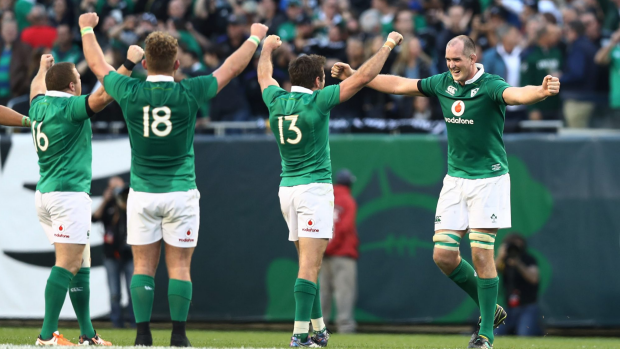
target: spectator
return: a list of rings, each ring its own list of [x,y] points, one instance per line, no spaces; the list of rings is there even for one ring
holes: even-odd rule
[[[542,334],[540,310],[537,302],[540,276],[536,260],[527,252],[527,245],[525,239],[517,234],[507,235],[501,245],[495,262],[499,273],[502,277],[503,286],[509,315],[504,325],[497,329],[495,333],[499,335],[537,336]]]
[[[566,32],[566,40],[569,44],[563,71],[560,80],[563,90],[562,94],[564,102],[563,111],[568,127],[573,128],[587,128],[589,125],[589,121],[595,106],[593,99],[593,94],[596,89],[597,83],[598,69],[597,65],[593,64],[597,49],[595,45],[585,36],[585,27],[581,21],[576,20],[569,23]]]
[[[272,35],[278,33],[279,28],[282,23],[286,22],[287,18],[285,15],[280,12],[275,1],[276,0],[264,0],[259,3],[259,8],[263,14],[263,19],[262,23],[269,27],[268,35]]]
[[[56,26],[63,25],[68,25],[71,30],[75,25],[75,16],[73,7],[67,5],[67,1],[71,0],[54,0],[52,10],[50,14],[50,20],[52,25]]]
[[[381,34],[386,35],[393,31],[393,25],[394,17],[396,10],[392,5],[389,0],[372,0],[372,8],[378,10],[380,15],[381,29]]]
[[[521,60],[522,47],[520,46],[522,39],[521,35],[517,28],[507,24],[498,28],[497,33],[497,37],[501,39],[500,43],[495,47],[488,50],[483,54],[482,63],[486,73],[500,75],[510,86],[520,86]],[[513,132],[517,130],[519,122],[527,119],[527,108],[524,106],[507,106],[506,111],[506,117],[505,132]]]
[[[48,17],[45,8],[41,5],[37,5],[33,7],[28,16],[28,20],[32,25],[22,31],[21,40],[34,48],[41,46],[51,49],[53,46],[57,36],[57,31],[55,27],[49,25]]]
[[[65,24],[63,24],[57,27],[57,37],[55,45],[51,52],[54,58],[55,63],[62,62],[70,62],[76,65],[84,59],[82,49],[78,46],[73,43],[73,34],[69,26]]]
[[[357,205],[351,194],[351,187],[356,178],[349,171],[345,169],[338,172],[334,187],[334,234],[327,247],[323,260],[320,276],[320,294],[323,313],[326,319],[330,319],[332,300],[335,300],[337,308],[336,325],[339,333],[352,333],[356,331],[356,323],[354,317],[354,313],[357,294],[357,261],[359,254],[358,248],[359,244],[355,222],[357,211]]]
[[[335,25],[339,25],[343,22],[343,18],[340,13],[339,5],[338,4],[338,0],[323,0],[322,6],[317,16],[317,19],[314,24],[317,29],[322,28],[326,29],[330,27]]]
[[[614,123],[618,124],[620,121],[620,46],[618,45],[620,42],[620,28],[611,37],[609,43],[598,51],[595,57],[596,64],[601,65],[609,65],[609,82],[610,86],[609,97],[609,105],[611,109]]]
[[[134,268],[131,248],[127,243],[127,214],[126,208],[129,189],[120,177],[112,177],[109,181],[108,187],[104,193],[102,203],[93,215],[93,222],[102,222],[104,226],[104,265],[106,269],[110,291],[111,312],[110,317],[114,327],[123,328],[126,319],[131,325],[136,326],[130,298],[126,316],[124,318],[121,303],[121,273],[125,279],[128,295]]]
[[[405,40],[415,35],[414,32],[415,29],[414,24],[413,12],[407,9],[398,11],[395,15],[394,30],[398,32],[403,36]]]
[[[17,97],[29,93],[30,81],[28,74],[32,48],[18,40],[18,29],[16,21],[8,20],[4,20],[1,25],[2,51],[0,58],[0,104],[5,105],[10,98]]]
[[[17,0],[14,7],[15,15],[15,19],[18,25],[18,30],[21,31],[27,27],[31,24],[29,21],[28,16],[36,2],[25,0]]]
[[[557,46],[558,42],[558,35],[559,27],[549,24],[541,27],[536,34],[536,41],[534,46],[524,52],[522,57],[521,74],[521,85],[539,85],[547,75],[558,76],[562,62],[562,53]],[[530,120],[556,120],[560,119],[560,110],[561,106],[559,97],[555,96],[528,107],[529,117]]]
[[[413,119],[424,120],[429,120],[433,118],[432,108],[431,107],[429,98],[417,96],[413,98]]]
[[[303,14],[303,15],[297,18],[296,23],[296,29],[295,27],[296,36],[293,42],[294,46],[295,52],[299,54],[303,53],[308,54],[310,53],[310,46],[315,43],[316,40],[313,38],[313,34],[314,28],[312,24],[312,20],[307,15]]]
[[[467,24],[469,21],[465,15],[464,8],[461,6],[451,6],[448,11],[448,16],[443,18],[444,28],[438,35],[436,50],[437,58],[438,56],[437,65],[437,72],[444,72],[448,70],[445,61],[446,46],[449,40],[459,35],[467,35]]]
[[[364,117],[365,109],[369,107],[366,99],[368,94],[371,90],[364,88],[350,99],[346,102],[338,105],[331,111],[332,118],[336,119],[341,118],[351,120],[355,118],[360,118]],[[358,38],[351,38],[347,41],[346,50],[346,61],[353,69],[357,69],[365,62],[364,45],[363,41]],[[326,75],[327,82],[328,84],[332,76]]]
[[[290,42],[296,37],[295,24],[303,15],[303,10],[301,2],[298,0],[289,0],[287,5],[286,14],[287,20],[279,26],[279,27],[277,32],[283,42]]]

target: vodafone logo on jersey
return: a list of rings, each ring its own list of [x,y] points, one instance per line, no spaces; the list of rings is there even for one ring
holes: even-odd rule
[[[446,123],[459,124],[465,124],[472,125],[474,124],[474,120],[469,119],[465,119],[459,118],[464,114],[465,110],[465,103],[461,100],[457,100],[452,104],[451,111],[454,116],[457,116],[451,118],[445,117],[445,119]]]
[[[463,101],[459,100],[458,100],[454,102],[451,108],[452,114],[459,117],[462,116],[465,110],[465,104]]]

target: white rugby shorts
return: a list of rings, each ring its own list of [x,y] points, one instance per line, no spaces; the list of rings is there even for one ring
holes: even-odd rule
[[[307,238],[331,239],[333,235],[334,200],[333,185],[328,183],[312,183],[310,184],[279,188],[279,195],[281,210],[289,230],[289,241],[298,241],[300,237]]]
[[[91,211],[92,201],[88,194],[84,192],[56,192],[42,193],[36,190],[35,197],[35,203],[38,219],[51,244],[57,243],[78,244],[88,244],[91,227]]]
[[[511,227],[510,177],[508,173],[500,176],[481,179],[470,179],[458,178],[446,175],[443,182],[443,187],[438,201],[435,220],[435,230],[465,230],[469,228],[495,228],[502,229]]]
[[[197,189],[181,192],[157,193],[137,192],[130,188],[127,205],[128,229],[127,244],[132,245],[147,245],[164,239],[165,243],[176,247],[189,248],[197,246],[200,218],[199,204],[200,194]]]

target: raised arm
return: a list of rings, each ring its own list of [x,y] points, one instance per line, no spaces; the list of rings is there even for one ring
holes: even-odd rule
[[[84,55],[92,72],[94,73],[98,80],[102,82],[104,76],[106,76],[111,71],[115,70],[112,66],[108,64],[94,34],[93,28],[97,26],[99,18],[96,13],[84,13],[79,18],[79,24],[81,31]]]
[[[30,127],[30,119],[26,116],[19,113],[9,108],[4,106],[0,106],[0,125],[9,126],[19,126]]]
[[[366,86],[381,92],[391,94],[415,96],[423,96],[425,95],[418,90],[418,85],[419,79],[410,79],[398,76],[390,75],[377,75],[373,80],[366,85]],[[332,77],[344,80],[352,76],[357,72],[347,64],[339,62],[333,66],[331,71]]]
[[[611,52],[616,45],[620,42],[620,29],[619,31],[614,32],[608,45],[599,49],[595,56],[595,63],[601,65],[606,65],[610,63],[611,59]]]
[[[540,86],[509,87],[504,90],[502,96],[507,105],[527,105],[537,103],[544,100],[548,97],[558,95],[560,88],[560,83],[558,78],[547,75]]]
[[[144,55],[144,50],[140,47],[136,45],[133,45],[129,47],[127,54],[127,61],[116,71],[120,74],[127,76],[131,76],[132,68],[141,61]],[[88,102],[91,109],[96,113],[102,110],[114,100],[108,93],[107,94],[102,84],[102,86],[89,96]]]
[[[251,27],[251,36],[244,44],[225,60],[221,67],[216,70],[213,74],[218,83],[218,93],[235,77],[237,76],[245,69],[252,58],[260,42],[266,35],[268,27],[259,23],[254,23]]]
[[[33,80],[31,84],[30,95],[30,103],[34,97],[40,94],[45,94],[47,91],[46,87],[45,78],[47,71],[51,68],[54,63],[53,55],[49,54],[45,54],[41,56],[40,67],[37,74]]]
[[[403,39],[402,35],[396,32],[390,33],[386,42],[378,52],[374,55],[349,77],[340,84],[340,101],[341,103],[349,99],[358,92],[365,86],[377,77],[392,49],[401,43]]]
[[[269,86],[274,85],[279,87],[278,83],[273,77],[273,72],[272,55],[273,51],[277,49],[282,43],[279,36],[274,35],[270,35],[265,39],[261,53],[258,65],[257,72],[259,84],[261,88],[261,92],[265,90]]]

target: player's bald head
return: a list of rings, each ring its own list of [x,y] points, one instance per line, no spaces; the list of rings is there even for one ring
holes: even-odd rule
[[[476,49],[474,41],[469,37],[465,35],[460,35],[455,37],[448,42],[447,47],[452,47],[456,49],[462,48],[462,54],[468,57],[475,53]]]

